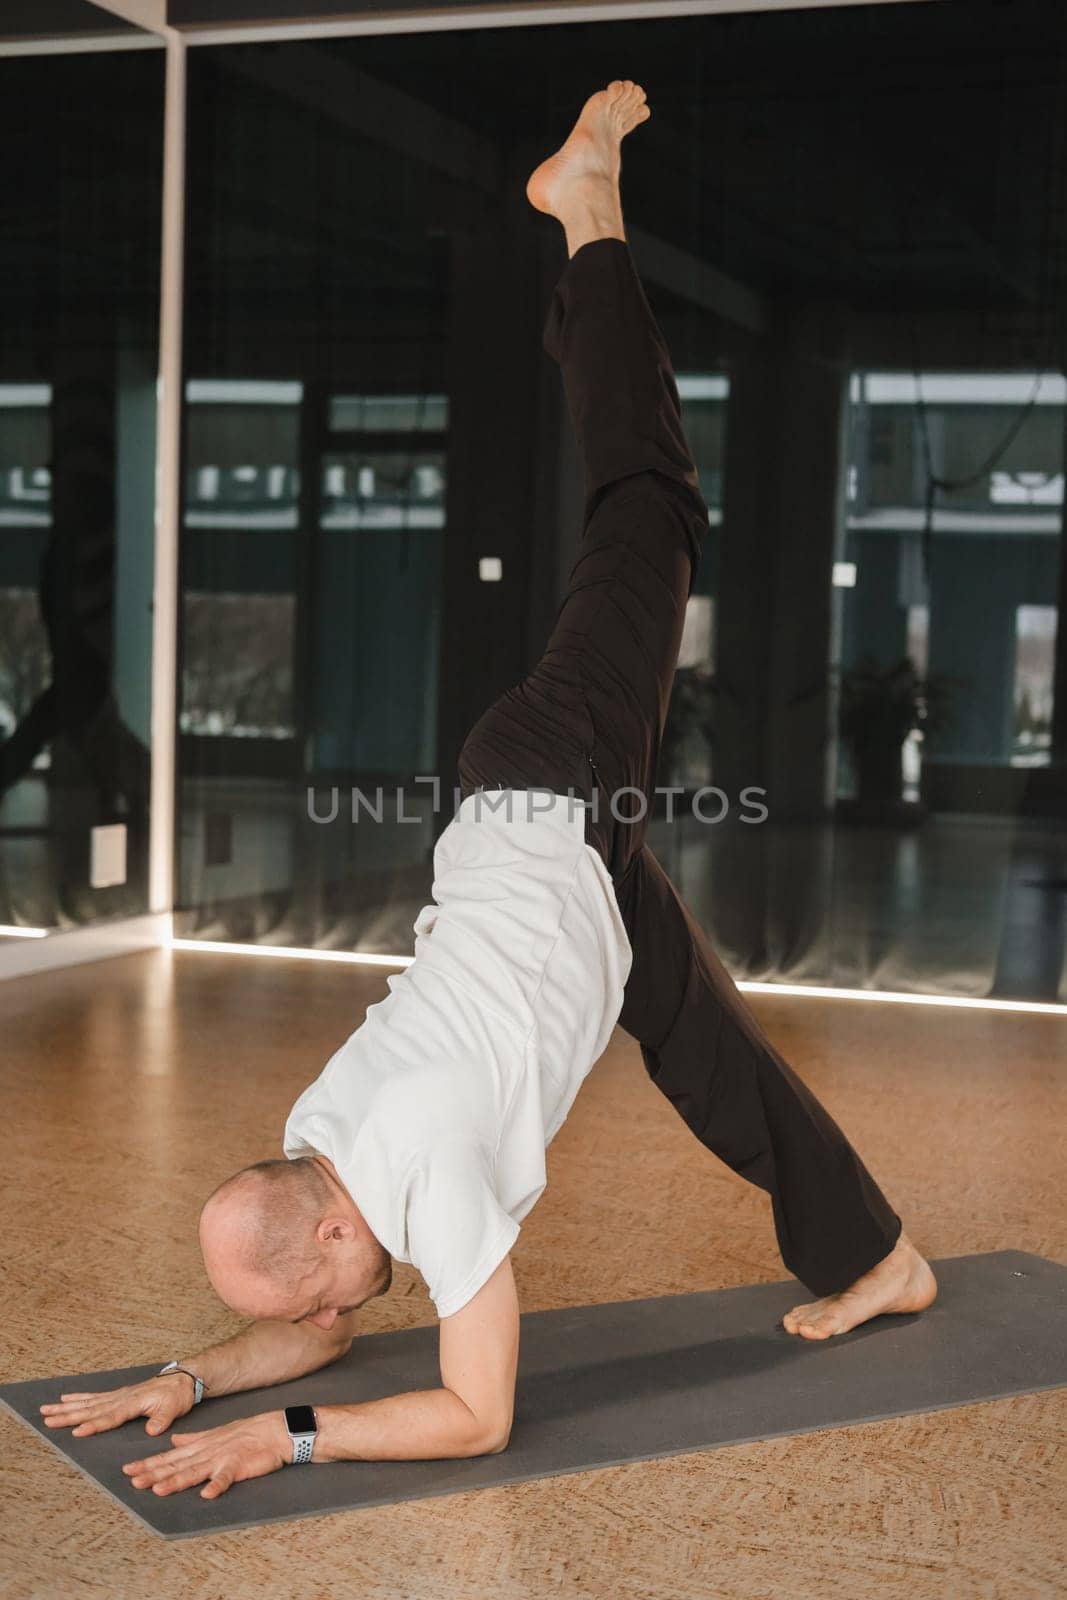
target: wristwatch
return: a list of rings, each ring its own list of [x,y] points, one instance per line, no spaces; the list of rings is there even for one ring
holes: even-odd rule
[[[190,1377],[194,1384],[194,1406],[202,1401],[205,1386],[202,1380],[186,1367],[175,1360],[173,1360],[160,1369],[159,1375],[164,1375],[171,1372],[179,1371]]]
[[[293,1445],[292,1464],[297,1465],[310,1463],[317,1433],[317,1421],[314,1408],[309,1405],[293,1405],[285,1408],[284,1415],[286,1426]]]

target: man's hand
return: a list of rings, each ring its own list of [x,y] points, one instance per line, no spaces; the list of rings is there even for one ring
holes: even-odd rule
[[[140,1416],[147,1417],[146,1433],[161,1434],[177,1419],[188,1413],[193,1407],[194,1391],[193,1380],[183,1373],[174,1372],[110,1391],[65,1393],[58,1402],[45,1404],[40,1407],[45,1425],[50,1428],[71,1427],[74,1436],[86,1436],[110,1430]]]
[[[122,1469],[136,1489],[150,1488],[158,1495],[167,1495],[205,1482],[200,1497],[214,1500],[237,1482],[263,1476],[283,1467],[291,1460],[292,1446],[283,1411],[273,1411],[200,1432],[174,1432],[171,1436],[174,1449],[127,1464]]]
[[[319,1369],[342,1357],[355,1335],[355,1312],[338,1318],[329,1332],[313,1325],[271,1321],[253,1323],[228,1340],[186,1358],[187,1362],[202,1380],[209,1395],[214,1396],[286,1382]],[[175,1420],[187,1414],[195,1401],[193,1379],[181,1372],[173,1372],[111,1391],[64,1393],[58,1401],[39,1407],[47,1428],[71,1427],[76,1437],[110,1430],[138,1416],[146,1416],[146,1432],[153,1436],[165,1432]]]

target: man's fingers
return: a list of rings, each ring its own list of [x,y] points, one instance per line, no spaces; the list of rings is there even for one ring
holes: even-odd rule
[[[143,1400],[130,1393],[117,1393],[113,1391],[66,1395],[60,1402],[46,1403],[39,1408],[44,1424],[49,1427],[74,1427],[77,1432],[80,1425],[91,1423],[95,1425],[91,1431],[105,1431],[143,1413]],[[173,1419],[175,1412],[168,1415],[167,1422]]]
[[[171,1469],[175,1464],[182,1465],[194,1454],[194,1446],[184,1445],[124,1464],[122,1471],[129,1473],[159,1468]]]
[[[150,1488],[157,1494],[167,1494],[188,1488],[210,1477],[221,1485],[215,1493],[222,1493],[233,1481],[232,1469],[217,1467],[213,1471],[210,1458],[194,1456],[171,1461],[167,1458],[154,1458],[142,1463],[131,1463],[123,1468],[135,1489]]]
[[[212,1474],[210,1464],[206,1462],[199,1462],[188,1466],[182,1471],[154,1485],[154,1491],[158,1494],[167,1494],[180,1491],[202,1482]]]
[[[231,1486],[234,1480],[233,1473],[220,1468],[213,1473],[210,1480],[201,1492],[201,1497],[207,1499],[217,1498]]]
[[[101,1429],[107,1429],[117,1425],[126,1419],[126,1414],[115,1409],[91,1404],[73,1402],[48,1413],[43,1419],[47,1427],[73,1427],[77,1431],[78,1427],[91,1423],[99,1425]]]
[[[50,1403],[40,1406],[41,1414],[53,1415],[57,1414],[68,1415],[99,1409],[99,1401],[94,1397],[86,1397],[82,1399],[71,1398],[60,1402]]]
[[[139,1489],[150,1488],[157,1494],[168,1493],[184,1489],[202,1481],[207,1476],[210,1469],[206,1463],[190,1464],[182,1469],[165,1473],[140,1473],[131,1480],[134,1487]]]

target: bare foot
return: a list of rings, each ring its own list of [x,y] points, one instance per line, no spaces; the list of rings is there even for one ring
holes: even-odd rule
[[[618,188],[622,138],[651,115],[643,89],[629,80],[615,80],[604,90],[596,92],[586,102],[573,129],[561,148],[533,171],[525,191],[533,207],[558,219],[565,227],[572,256],[578,244],[597,237],[624,237]]]
[[[822,1339],[845,1332],[879,1314],[918,1312],[928,1307],[937,1295],[937,1282],[929,1265],[902,1232],[892,1251],[844,1291],[792,1309],[782,1320],[787,1332],[811,1339]]]

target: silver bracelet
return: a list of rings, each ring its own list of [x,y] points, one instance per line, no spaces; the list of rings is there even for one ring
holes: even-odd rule
[[[200,1403],[203,1397],[205,1386],[202,1380],[196,1374],[175,1360],[173,1360],[160,1369],[159,1375],[164,1375],[173,1372],[181,1372],[190,1377],[194,1385],[194,1406]]]

